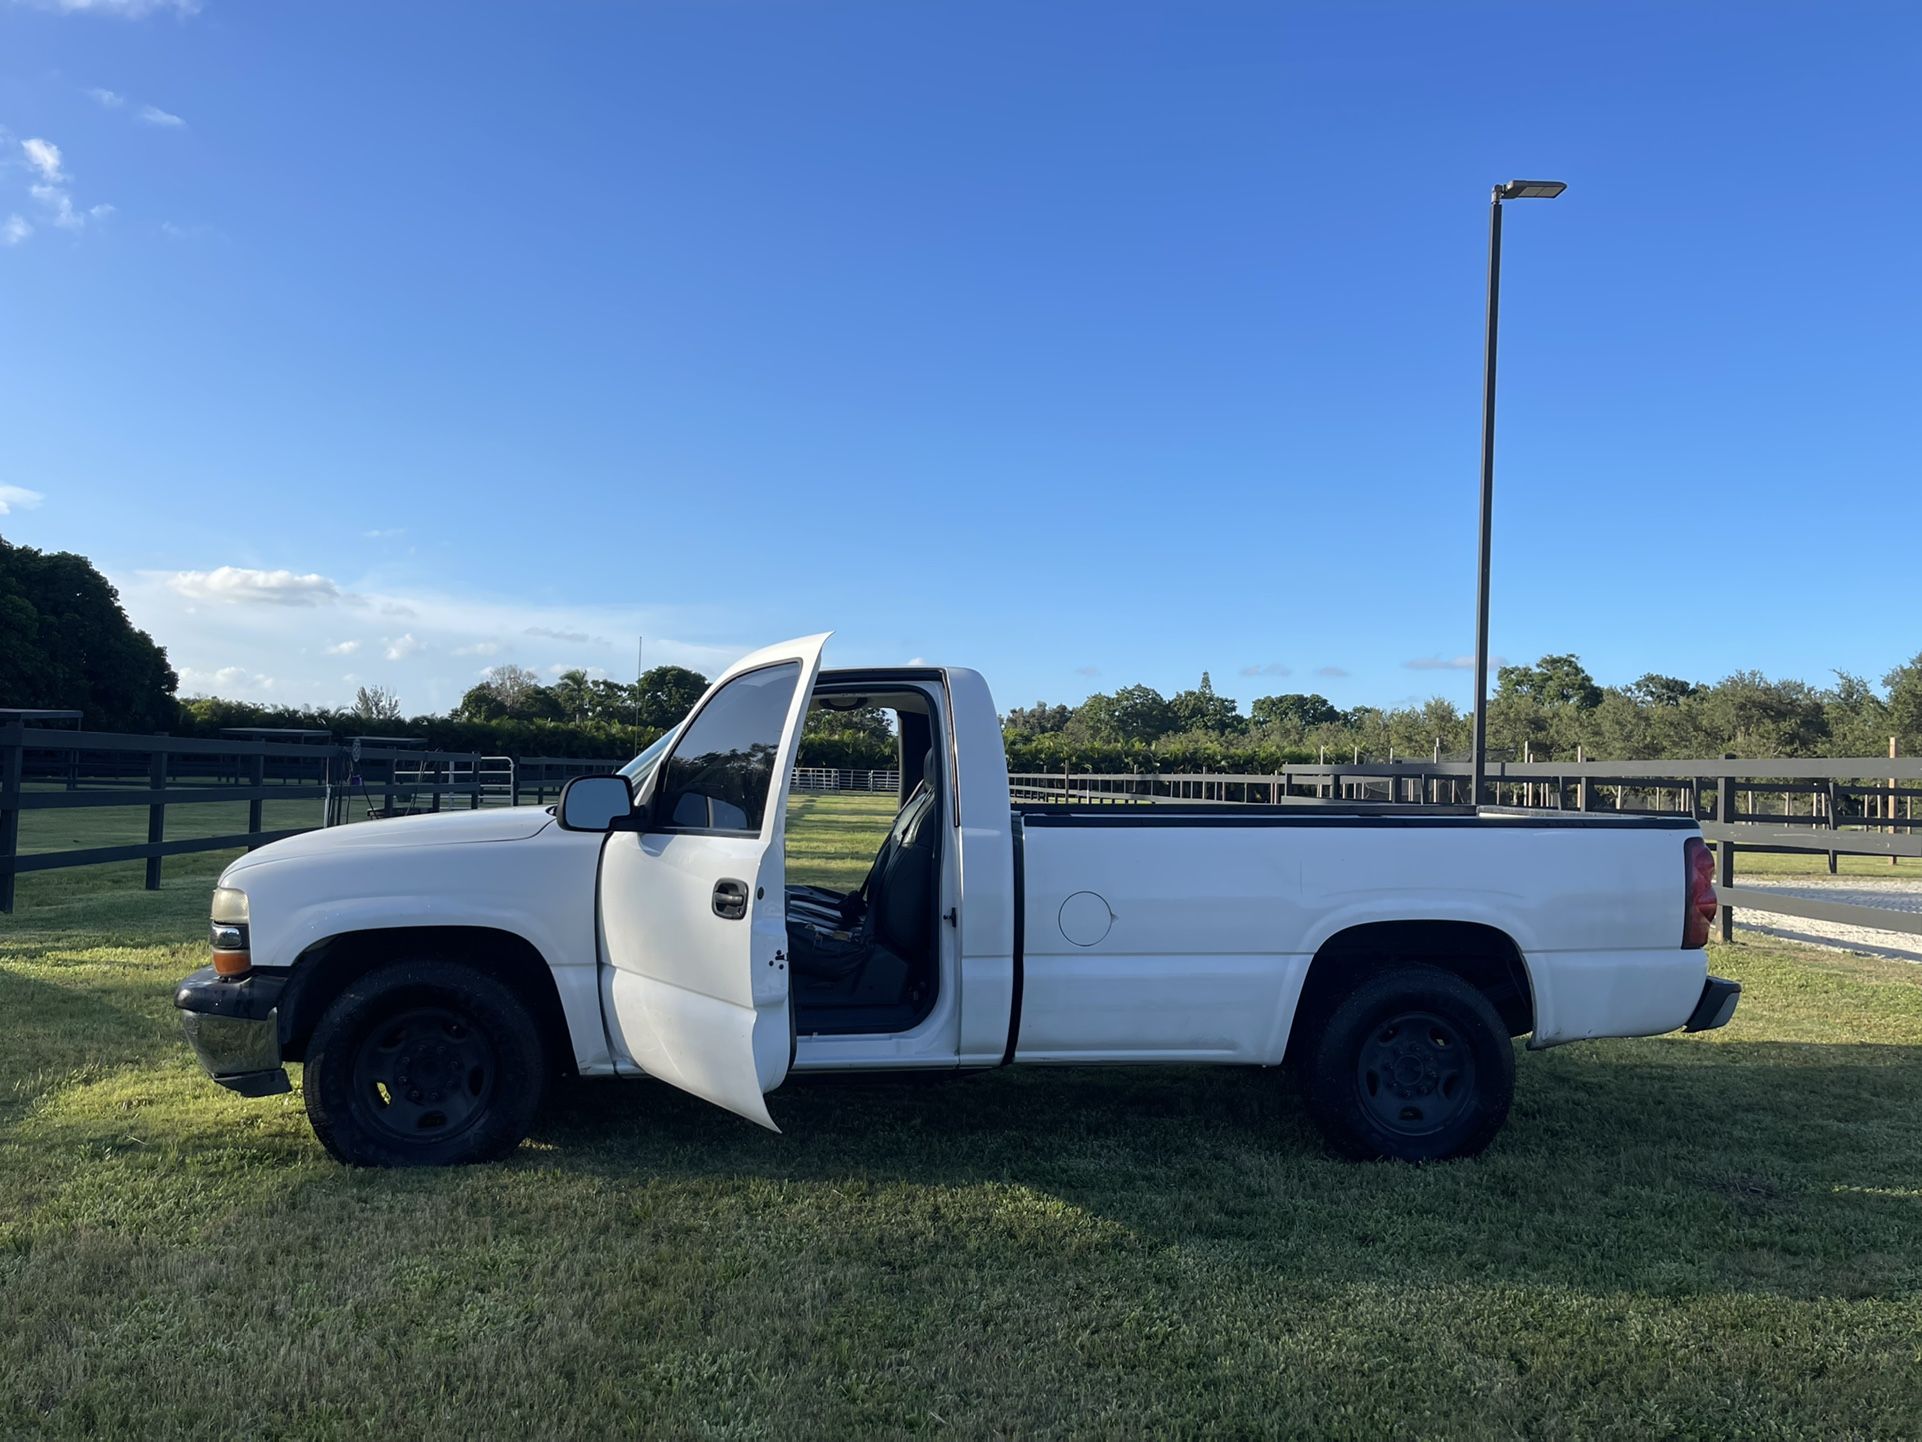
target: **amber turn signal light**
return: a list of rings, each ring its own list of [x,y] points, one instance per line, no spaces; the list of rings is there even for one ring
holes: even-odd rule
[[[247,975],[251,970],[251,953],[244,951],[213,951],[211,955],[212,967],[219,976],[232,978]]]

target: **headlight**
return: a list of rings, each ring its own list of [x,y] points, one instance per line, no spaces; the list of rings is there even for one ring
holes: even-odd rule
[[[247,895],[239,890],[221,887],[215,889],[212,900],[210,936],[212,966],[220,976],[234,978],[247,975],[251,970],[251,957],[249,927],[250,914]]]

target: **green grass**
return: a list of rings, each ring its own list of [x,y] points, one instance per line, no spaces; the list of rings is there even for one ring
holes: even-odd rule
[[[845,891],[860,887],[900,805],[892,795],[834,794],[794,794],[789,797],[786,830],[786,868],[790,883],[826,886]]]
[[[1748,877],[1824,877],[1829,875],[1826,853],[1762,853],[1737,849],[1736,874],[1738,882]],[[1840,855],[1836,875],[1867,879],[1915,879],[1922,876],[1922,863],[1912,858],[1905,858],[1892,865],[1890,858],[1858,855]]]
[[[1253,1071],[1012,1071],[927,1086],[886,1079],[797,1081],[774,1095],[777,1137],[656,1084],[576,1084],[552,1099],[535,1138],[506,1164],[444,1173],[356,1173],[324,1159],[293,1096],[247,1102],[200,1077],[178,1035],[167,990],[202,959],[206,892],[219,858],[187,858],[156,895],[110,881],[118,867],[22,878],[22,910],[0,928],[0,1435],[185,1437],[1054,1435],[1909,1436],[1922,1416],[1922,978],[1907,966],[1755,944],[1718,950],[1712,964],[1748,988],[1735,1024],[1714,1035],[1594,1043],[1523,1057],[1511,1125],[1484,1159],[1422,1170],[1325,1160],[1281,1079]],[[846,882],[893,808],[822,797],[796,806],[797,867]]]

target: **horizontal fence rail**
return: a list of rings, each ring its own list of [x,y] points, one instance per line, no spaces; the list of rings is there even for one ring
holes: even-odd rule
[[[556,798],[567,781],[577,776],[615,772],[627,762],[579,758],[529,757],[513,762],[512,787],[513,805],[543,805]]]
[[[320,827],[466,805],[477,808],[493,778],[476,754],[352,743],[332,744],[71,731],[14,725],[0,728],[0,913],[13,910],[17,875],[134,860],[144,861],[146,889],[158,889],[165,857],[215,850],[249,849]],[[145,840],[21,851],[21,820],[24,814],[46,812],[88,813],[101,807],[145,810]],[[168,813],[183,808],[246,805],[246,826],[207,835],[167,838]],[[302,803],[299,824],[289,824],[288,804]],[[265,807],[272,803],[282,824],[266,825]]]
[[[898,793],[901,780],[900,770],[853,769],[810,767],[795,767],[791,790],[803,792],[857,792]]]

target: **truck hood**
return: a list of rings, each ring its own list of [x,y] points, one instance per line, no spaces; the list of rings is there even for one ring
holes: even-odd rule
[[[312,831],[271,843],[235,861],[227,870],[228,875],[263,864],[320,855],[525,840],[554,824],[552,814],[543,806],[498,809],[451,811],[356,823]]]

